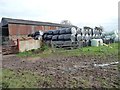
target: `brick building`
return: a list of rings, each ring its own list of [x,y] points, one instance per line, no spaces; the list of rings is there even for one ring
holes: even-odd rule
[[[39,30],[43,31],[50,30],[55,30],[60,28],[71,27],[71,25],[66,25],[55,23],[46,22],[34,21],[26,20],[18,19],[6,18],[2,18],[1,23],[2,27],[1,31],[2,29],[2,36],[4,37],[8,37],[8,39],[12,40],[16,40],[18,38],[27,38],[27,35],[31,33],[35,33],[34,32]]]

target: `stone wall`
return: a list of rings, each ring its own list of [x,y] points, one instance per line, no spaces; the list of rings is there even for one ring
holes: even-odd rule
[[[29,39],[25,39],[27,40],[19,40],[19,52],[21,52],[28,51],[33,49],[37,49],[41,47],[41,41],[39,40]]]

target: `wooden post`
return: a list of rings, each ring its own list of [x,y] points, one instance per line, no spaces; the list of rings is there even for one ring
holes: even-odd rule
[[[17,43],[18,53],[20,49],[19,39],[17,39]]]

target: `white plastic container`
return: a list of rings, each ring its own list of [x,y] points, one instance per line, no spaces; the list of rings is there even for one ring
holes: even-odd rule
[[[91,46],[97,46],[97,48],[100,44],[101,47],[103,44],[103,40],[101,39],[92,39],[91,42]]]

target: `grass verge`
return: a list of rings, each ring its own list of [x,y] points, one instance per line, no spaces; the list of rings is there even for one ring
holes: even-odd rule
[[[49,47],[45,48],[47,47],[42,48],[45,50],[40,49],[28,51],[19,53],[19,54],[16,55],[19,57],[38,57],[45,58],[51,56],[57,56],[55,55],[60,56],[79,56],[83,54],[88,55],[105,55],[114,54],[118,55],[118,43],[112,43],[114,44],[110,44],[107,48],[107,46],[93,47],[92,46],[80,48],[68,50],[63,49],[59,48],[58,49],[54,48],[54,49]]]

